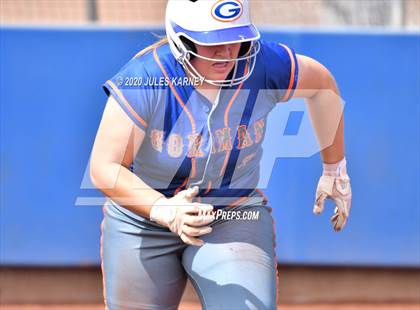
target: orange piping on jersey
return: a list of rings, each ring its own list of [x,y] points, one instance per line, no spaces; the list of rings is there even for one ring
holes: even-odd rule
[[[225,111],[224,118],[224,123],[225,127],[229,127],[229,113],[232,105],[243,85],[243,81],[238,87],[238,88],[232,97]],[[230,156],[231,150],[226,152],[223,164],[220,172],[220,176],[222,176],[225,170]],[[244,74],[245,76],[248,72],[248,62],[245,67]]]
[[[208,183],[208,185],[206,191],[204,193],[205,195],[209,193],[211,189],[212,183],[211,179]]]
[[[243,202],[251,198],[249,197],[240,197],[240,198],[236,200],[227,207],[230,208],[231,208],[241,204]]]
[[[159,47],[154,44],[150,46],[149,46],[137,53],[134,57],[134,58],[138,58],[150,51],[154,48],[157,47]]]
[[[228,127],[229,112],[233,103],[240,91],[243,85],[243,82],[241,82],[241,83],[238,87],[236,91],[232,97],[230,101],[226,110],[225,109],[224,120],[225,127]],[[244,71],[244,75],[246,75],[248,72],[248,65],[247,63]]]
[[[227,207],[233,207],[253,197],[246,196],[245,197],[241,197],[236,200],[231,204]],[[256,190],[262,197],[265,203],[269,202],[268,201],[268,199],[265,195],[260,189],[256,189]]]
[[[258,189],[256,189],[256,193],[257,191],[262,197],[265,203],[268,203],[268,199],[262,190]]]
[[[166,71],[161,63],[157,54],[157,52],[156,47],[153,51],[154,57],[162,72],[168,80],[169,84],[169,86],[177,100],[180,104],[184,110],[188,117],[191,123],[193,134],[197,133],[196,132],[196,129],[195,122],[190,112],[187,108],[177,92],[170,79]]]
[[[226,152],[223,164],[221,169],[220,172],[219,176],[223,176],[225,170],[228,163],[228,160],[230,156],[231,151],[226,151]]]
[[[136,112],[131,106],[127,100],[121,92],[117,87],[112,81],[108,80],[106,83],[114,90],[117,95],[121,100],[124,105],[135,118],[138,121],[146,128],[148,127],[148,125]]]
[[[178,194],[181,190],[188,182],[189,178],[185,178],[185,179],[181,185],[175,190],[174,195],[174,196]]]
[[[177,92],[161,62],[157,53],[156,46],[153,50],[153,54],[155,61],[156,61],[165,77],[169,82],[169,86],[171,90],[178,102],[180,104],[187,115],[191,123],[192,130],[192,134],[196,134],[196,127],[194,119],[192,115],[186,106]],[[193,158],[191,158],[192,165],[191,174],[191,178],[194,178],[196,173],[196,160],[193,156]]]
[[[133,58],[138,58],[155,48],[156,48],[168,43],[167,37],[145,48],[136,54]]]
[[[291,67],[289,84],[288,88],[284,96],[283,95],[282,101],[286,100],[288,99],[292,89],[294,81],[295,69],[295,60],[291,51],[286,45],[280,44],[280,45],[284,47],[288,53],[291,61]]]

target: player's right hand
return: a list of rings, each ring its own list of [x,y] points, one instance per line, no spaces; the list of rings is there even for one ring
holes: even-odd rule
[[[331,220],[334,230],[338,232],[342,230],[346,224],[349,216],[352,198],[352,194],[349,175],[347,175],[346,162],[345,158],[335,164],[324,164],[324,169],[323,174],[320,179],[317,186],[315,202],[313,210],[314,214],[321,214],[324,208],[325,199],[330,199],[334,201],[336,206]]]
[[[167,227],[173,232],[180,236],[183,242],[190,245],[201,246],[205,242],[195,237],[210,233],[213,229],[208,225],[214,220],[213,207],[212,205],[192,202],[193,198],[198,194],[199,188],[196,186],[180,192],[172,198],[163,197],[157,200],[153,206],[150,213],[150,219],[163,226]]]

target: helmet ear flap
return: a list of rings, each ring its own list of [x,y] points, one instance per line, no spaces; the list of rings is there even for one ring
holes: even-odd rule
[[[180,38],[185,47],[187,51],[192,51],[193,53],[197,53],[197,49],[194,43],[195,42],[193,42],[187,38],[183,36],[180,37]],[[193,59],[194,56],[189,54],[190,60]]]
[[[252,46],[251,42],[244,42],[243,44],[242,42],[239,53],[239,57],[242,57],[249,53],[250,50]]]

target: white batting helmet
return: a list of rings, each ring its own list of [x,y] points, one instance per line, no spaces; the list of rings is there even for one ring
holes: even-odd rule
[[[230,86],[237,85],[249,78],[252,73],[255,66],[256,58],[260,48],[259,40],[260,34],[256,27],[252,23],[250,17],[249,3],[248,0],[169,0],[167,5],[166,14],[166,32],[173,55],[193,77],[204,79],[207,83],[218,86]],[[209,80],[204,78],[194,67],[190,62],[191,56],[215,62],[235,61],[234,73],[231,79],[223,80]],[[194,46],[191,42],[201,45],[208,46],[238,43],[243,43],[238,58],[232,59],[216,59],[204,57],[197,54]],[[249,70],[240,77],[236,77],[239,60],[248,62]]]

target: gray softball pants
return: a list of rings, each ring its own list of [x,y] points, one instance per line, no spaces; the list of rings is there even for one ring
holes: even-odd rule
[[[274,226],[270,207],[262,204],[256,205],[238,206],[230,210],[242,211],[258,211],[258,220],[235,219],[231,220],[219,219],[212,223],[213,231],[201,237],[206,243],[200,247],[187,245],[175,234],[164,228],[145,219],[139,218],[125,209],[108,202],[104,207],[104,219],[102,223],[101,253],[105,303],[109,310],[156,309],[156,310],[177,309],[186,285],[187,278],[190,279],[198,294],[203,309],[221,310],[248,309],[276,309],[277,285]]]

